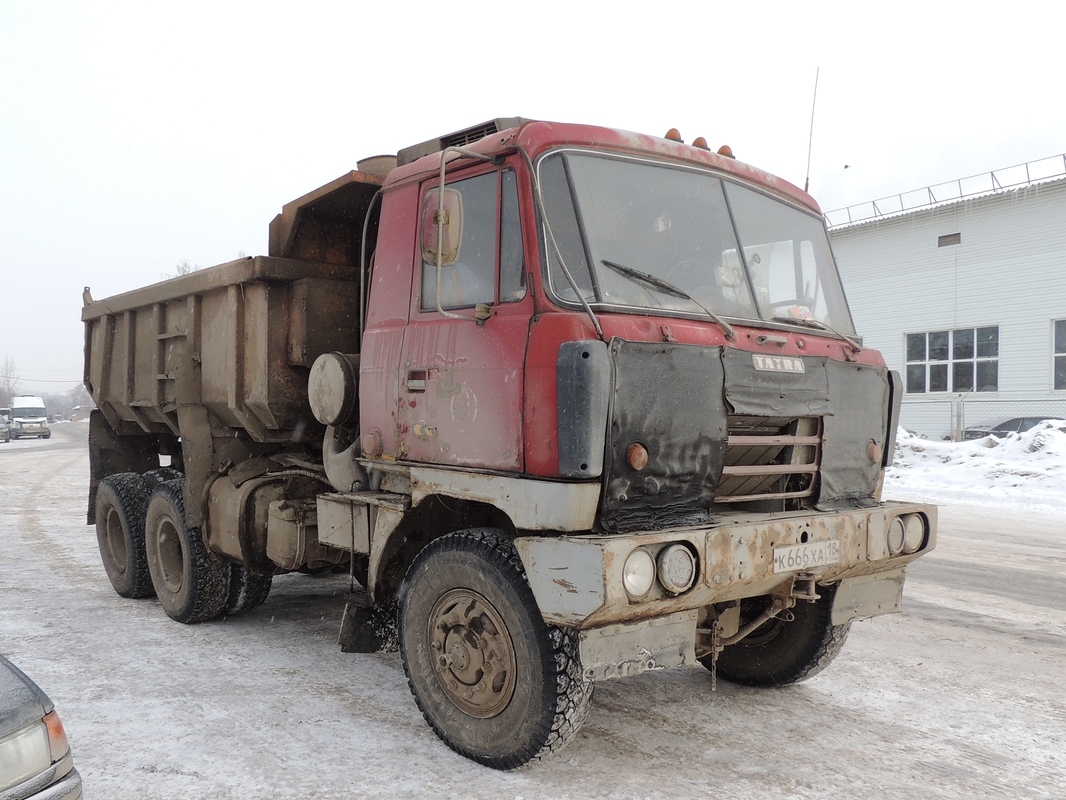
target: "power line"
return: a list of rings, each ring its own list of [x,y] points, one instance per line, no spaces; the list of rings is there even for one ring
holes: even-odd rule
[[[72,383],[79,384],[83,382],[82,378],[67,380],[41,379],[35,379],[18,377],[14,379],[17,382],[32,384],[41,383],[55,383],[68,384]]]

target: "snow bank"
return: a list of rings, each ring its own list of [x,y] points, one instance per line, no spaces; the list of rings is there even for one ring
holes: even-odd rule
[[[939,503],[951,502],[1001,508],[1023,508],[1035,511],[1061,512],[1066,506],[1066,421],[1045,421],[1023,434],[1011,433],[1001,440],[993,437],[955,443],[925,440],[902,429],[898,429],[894,462],[886,472],[884,495],[886,499],[917,500]]]

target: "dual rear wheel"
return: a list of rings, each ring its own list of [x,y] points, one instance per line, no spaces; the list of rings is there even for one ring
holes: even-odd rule
[[[253,573],[243,566],[224,561],[209,551],[199,530],[186,526],[183,500],[184,478],[176,470],[160,469],[143,474],[121,473],[104,478],[97,491],[96,512],[97,537],[103,564],[114,589],[121,596],[129,598],[157,596],[168,616],[182,623],[204,622],[224,614],[240,614],[256,608],[266,600],[271,587],[272,577]]]

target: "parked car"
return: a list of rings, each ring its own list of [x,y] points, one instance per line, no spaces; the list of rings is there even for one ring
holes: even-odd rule
[[[990,436],[1001,438],[1012,432],[1018,433],[1027,431],[1046,419],[1058,421],[1064,421],[1057,418],[1042,416],[1028,416],[1009,419],[996,425],[988,425],[974,426],[964,430],[964,439],[969,440],[978,439]]]
[[[0,414],[0,442],[6,443],[10,441],[10,425],[6,416]]]
[[[82,778],[74,766],[72,755],[64,729],[52,702],[39,686],[4,657],[0,655],[0,797],[13,800],[77,800],[82,797]]]

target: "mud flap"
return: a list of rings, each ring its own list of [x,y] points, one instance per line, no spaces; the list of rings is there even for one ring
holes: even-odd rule
[[[835,626],[844,624],[852,620],[867,618],[884,614],[902,612],[902,595],[905,576],[904,568],[852,578],[842,579],[838,585],[833,603],[831,623]]]
[[[593,681],[634,675],[645,671],[696,664],[695,645],[697,610],[689,610],[661,617],[635,622],[615,624],[579,631],[581,665],[585,678]]]
[[[349,599],[346,604],[343,615],[338,640],[343,653],[357,653],[394,652],[399,650],[397,624],[397,608],[395,603],[390,603],[382,607],[367,607]]]

